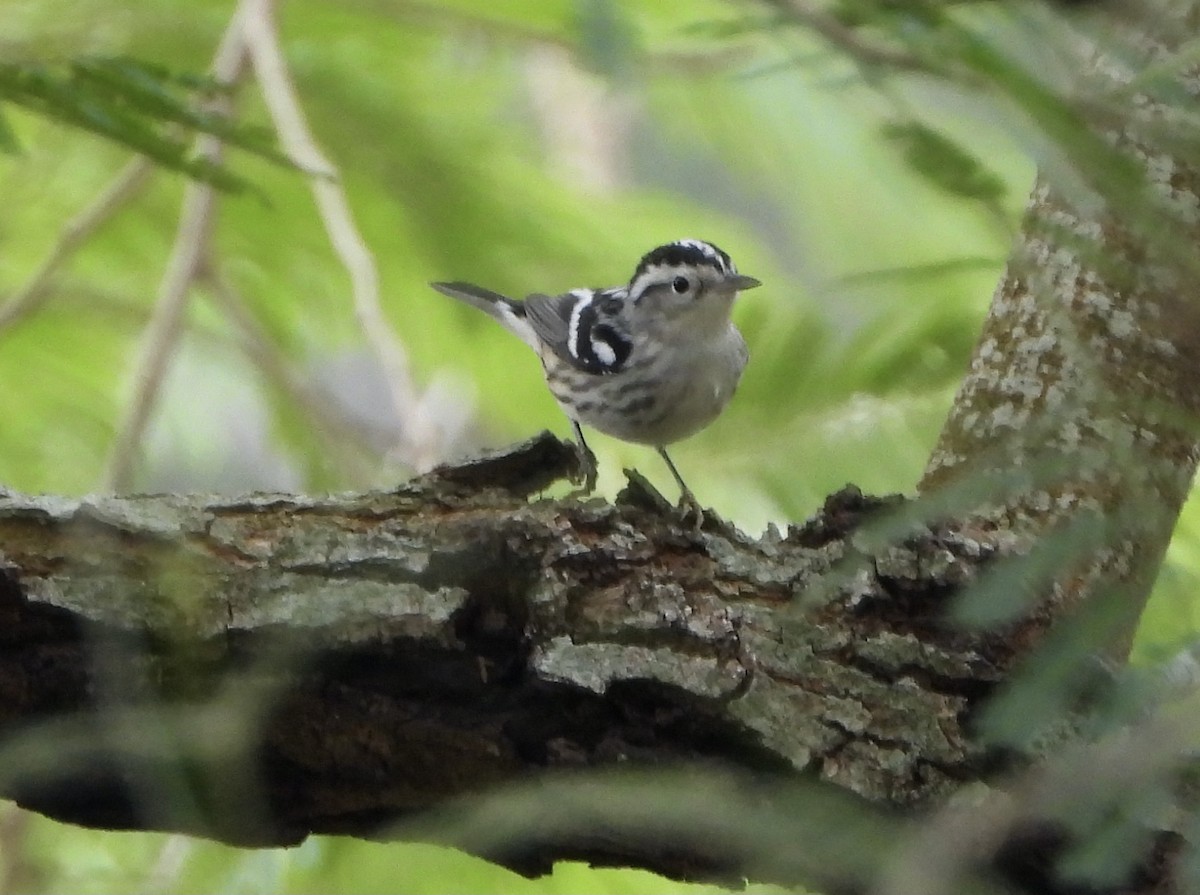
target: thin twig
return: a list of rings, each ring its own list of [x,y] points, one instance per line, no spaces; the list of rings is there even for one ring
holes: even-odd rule
[[[141,891],[149,893],[170,891],[176,888],[185,863],[194,848],[195,839],[176,833],[168,836],[162,846],[156,859],[147,876]]]
[[[148,180],[153,164],[147,157],[139,156],[128,162],[125,166],[93,201],[64,225],[55,244],[28,281],[0,307],[0,333],[13,327],[40,308],[50,294],[48,287],[55,274],[69,261],[79,247],[103,224],[132,199]]]
[[[419,471],[427,469],[440,461],[438,426],[426,409],[411,376],[406,353],[390,327],[380,303],[378,271],[371,252],[357,228],[345,193],[337,179],[337,169],[320,151],[306,121],[281,50],[275,26],[273,0],[244,0],[246,41],[263,96],[285,152],[303,169],[312,173],[310,184],[318,210],[332,245],[350,278],[356,319],[370,349],[381,364],[395,410],[404,427],[404,442],[400,452],[403,462]]]
[[[31,860],[30,837],[30,822],[34,814],[12,803],[6,803],[0,811],[0,856],[4,857],[0,869],[0,892],[4,894],[35,890],[45,887],[44,871],[35,860]]]
[[[274,341],[247,309],[244,301],[227,280],[214,273],[207,278],[210,298],[217,309],[227,317],[237,331],[242,351],[256,365],[267,381],[273,384],[306,413],[329,455],[339,455],[349,468],[349,475],[361,482],[369,482],[377,464],[367,464],[362,457],[378,453],[372,448],[370,436],[356,420],[311,385],[309,378],[299,372]]]
[[[932,72],[934,67],[927,61],[912,53],[863,38],[860,33],[844,24],[826,10],[807,0],[769,0],[789,19],[814,31],[832,45],[860,64],[872,68],[905,71]]]
[[[210,184],[191,181],[186,186],[174,245],[160,284],[154,311],[143,335],[139,356],[134,368],[133,393],[127,403],[109,454],[102,483],[103,490],[119,492],[128,490],[131,485],[135,459],[153,408],[157,401],[169,362],[177,347],[183,327],[191,284],[205,264],[217,192]],[[234,85],[246,69],[247,56],[242,26],[243,8],[239,6],[222,38],[212,65],[214,78],[221,84]],[[203,134],[196,143],[198,157],[214,163],[220,160],[223,143],[219,137]],[[226,98],[214,102],[226,103]]]

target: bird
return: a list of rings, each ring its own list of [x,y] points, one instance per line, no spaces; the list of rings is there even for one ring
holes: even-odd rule
[[[534,293],[520,301],[468,282],[431,282],[437,291],[485,312],[532,348],[541,360],[546,384],[572,425],[580,460],[584,494],[594,491],[598,465],[581,429],[584,425],[624,441],[652,446],[664,460],[680,490],[682,505],[704,515],[665,448],[702,430],[717,418],[734,394],[749,356],[745,340],[730,318],[737,293],[762,285],[758,279],[739,273],[730,256],[710,241],[682,239],[653,248],[640,259],[627,285],[604,288],[576,288],[557,295]]]

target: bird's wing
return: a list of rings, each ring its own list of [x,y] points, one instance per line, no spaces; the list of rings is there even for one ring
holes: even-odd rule
[[[542,343],[563,360],[573,365],[578,366],[569,344],[570,321],[574,309],[578,302],[578,296],[569,293],[553,296],[537,293],[527,296],[522,304],[527,320]]]
[[[621,290],[579,290],[552,297],[540,293],[527,296],[523,304],[528,322],[541,341],[558,357],[578,370],[594,374],[612,374],[622,368],[632,349],[632,341],[621,318]]]

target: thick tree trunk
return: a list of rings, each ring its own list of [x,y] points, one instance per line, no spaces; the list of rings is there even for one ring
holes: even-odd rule
[[[1197,413],[1200,408],[1200,302],[1196,301],[1200,239],[1200,161],[1175,145],[1193,128],[1185,102],[1170,105],[1138,91],[1131,82],[1153,66],[1178,67],[1172,46],[1200,28],[1200,10],[1190,1],[1171,14],[1151,6],[1126,11],[1144,31],[1114,35],[1113,47],[1099,50],[1081,92],[1094,99],[1096,142],[1080,134],[1069,147],[1084,166],[1070,189],[1040,180],[1034,189],[1020,237],[996,293],[966,375],[919,488],[961,521],[970,516],[1000,539],[1030,547],[1047,537],[1060,536],[1060,558],[1052,598],[1070,609],[1102,593],[1124,604],[1113,620],[1108,652],[1123,660],[1194,476],[1200,448]],[[1200,98],[1200,80],[1181,72],[1177,87],[1193,100]]]

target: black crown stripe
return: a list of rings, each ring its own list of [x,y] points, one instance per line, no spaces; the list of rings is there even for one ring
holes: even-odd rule
[[[652,266],[694,266],[707,265],[717,269],[724,273],[732,273],[735,269],[729,255],[714,244],[690,240],[685,242],[672,243],[655,248],[644,256],[639,263],[632,279],[634,280]]]

